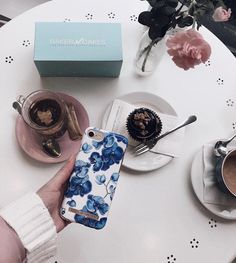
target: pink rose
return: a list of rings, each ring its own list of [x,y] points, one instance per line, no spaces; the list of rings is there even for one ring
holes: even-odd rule
[[[178,32],[173,36],[169,37],[166,43],[168,48],[167,52],[172,58],[176,65],[185,70],[187,70],[190,68],[194,68],[194,66],[207,61],[210,56],[211,52],[211,48],[209,44],[204,40],[201,34],[193,29],[189,29],[187,30]]]
[[[228,21],[231,15],[231,12],[232,14],[230,7],[228,10],[224,9],[221,5],[220,7],[216,8],[212,17],[215,22],[217,22]]]

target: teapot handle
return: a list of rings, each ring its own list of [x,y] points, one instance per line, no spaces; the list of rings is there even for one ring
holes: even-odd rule
[[[16,110],[17,110],[20,115],[21,115],[22,111],[22,107],[25,100],[25,97],[22,95],[20,95],[17,99],[17,100],[13,102],[12,107]]]

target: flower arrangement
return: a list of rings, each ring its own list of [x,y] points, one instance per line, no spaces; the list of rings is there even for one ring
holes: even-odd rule
[[[212,16],[212,19],[217,22],[229,20],[231,13],[231,9],[228,9],[222,0],[146,0],[150,5],[150,10],[140,13],[138,20],[142,25],[149,27],[148,34],[150,40],[149,44],[144,47],[140,51],[138,58],[144,57],[142,64],[142,71],[145,71],[145,66],[151,50],[171,29],[178,27],[180,30],[174,34],[168,37],[167,42],[166,40],[167,51],[176,65],[185,70],[192,68],[196,65],[206,62],[210,56],[211,52],[211,47],[204,39],[201,34],[197,31],[201,25],[201,17],[208,15]]]

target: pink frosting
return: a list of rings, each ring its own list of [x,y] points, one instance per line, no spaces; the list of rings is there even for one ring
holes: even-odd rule
[[[230,17],[232,12],[230,8],[228,10],[224,9],[221,5],[220,7],[216,8],[214,12],[212,17],[215,22],[217,22],[228,21]]]
[[[193,29],[189,29],[184,31],[178,32],[173,36],[169,37],[166,43],[168,49],[167,51],[170,56],[172,56],[172,59],[177,66],[186,70],[190,68],[194,68],[194,66],[205,62],[209,59],[211,52],[211,48],[209,44],[204,40],[201,34]]]

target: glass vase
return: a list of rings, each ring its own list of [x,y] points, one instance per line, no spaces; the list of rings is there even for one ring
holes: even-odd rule
[[[153,73],[157,67],[160,63],[163,56],[166,50],[166,46],[165,45],[166,39],[165,37],[156,39],[155,40],[151,40],[148,35],[148,31],[146,31],[143,35],[141,39],[135,60],[135,66],[137,74],[143,76],[147,76]]]

